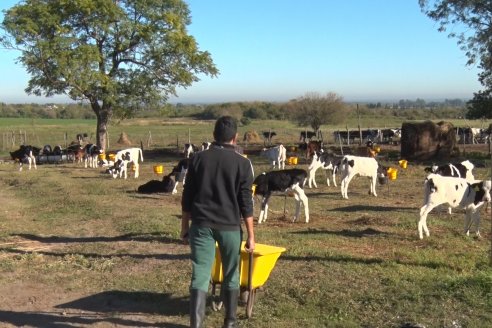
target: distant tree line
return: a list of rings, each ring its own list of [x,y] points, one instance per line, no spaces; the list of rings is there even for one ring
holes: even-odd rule
[[[54,119],[95,119],[96,115],[95,114],[89,105],[79,104],[38,104],[34,103],[30,104],[10,104],[0,103],[0,117],[9,118],[31,118]]]

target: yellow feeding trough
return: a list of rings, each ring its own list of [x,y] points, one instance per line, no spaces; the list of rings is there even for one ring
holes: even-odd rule
[[[287,163],[290,165],[297,165],[298,163],[298,157],[290,157],[287,159]]]
[[[407,160],[402,159],[402,160],[399,161],[399,164],[401,168],[406,169],[408,164]]]
[[[164,169],[163,165],[154,165],[153,167],[154,173],[158,174],[162,174],[164,170]]]
[[[252,265],[251,288],[255,289],[262,286],[266,282],[280,255],[286,250],[285,248],[256,243],[252,258]],[[240,274],[240,285],[243,287],[248,287],[248,277],[249,255],[244,249],[244,240],[241,245]],[[218,283],[222,282],[223,278],[222,266],[220,252],[217,245],[216,247],[215,260],[212,269],[211,276],[213,283]]]
[[[104,161],[106,158],[106,154],[104,153],[102,153],[98,155],[99,160]]]
[[[391,180],[396,180],[397,178],[397,174],[398,170],[394,168],[388,168],[387,172],[388,174],[388,178]]]
[[[114,162],[116,155],[112,153],[110,153],[109,155],[108,153],[108,158],[109,160]]]

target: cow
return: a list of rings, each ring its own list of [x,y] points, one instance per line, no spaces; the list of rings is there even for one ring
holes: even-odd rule
[[[133,148],[124,149],[119,151],[115,154],[115,159],[114,166],[108,170],[112,174],[113,178],[119,177],[122,178],[127,179],[127,173],[128,165],[131,164],[134,170],[134,178],[138,178],[139,174],[139,162],[144,162],[142,149],[137,147]]]
[[[377,198],[376,187],[376,183],[378,180],[380,184],[386,183],[388,177],[387,168],[379,164],[374,157],[364,157],[349,155],[345,155],[341,160],[339,169],[341,176],[341,190],[342,198],[348,199],[348,186],[353,177],[357,175],[362,176],[369,177],[371,180],[369,193]]]
[[[175,186],[175,181],[172,173],[169,174],[163,177],[162,181],[156,180],[151,180],[144,184],[139,186],[137,190],[138,193],[150,194],[153,193],[170,193],[174,190]]]
[[[88,144],[83,147],[83,153],[84,167],[97,168],[98,166],[98,156],[103,153],[103,150],[98,147],[97,145],[93,144]]]
[[[190,158],[193,153],[198,151],[200,149],[195,145],[190,143],[186,143],[184,146],[184,150],[183,151],[185,158]]]
[[[427,225],[427,216],[435,207],[443,204],[447,204],[451,207],[456,208],[461,208],[465,210],[465,232],[468,236],[472,225],[476,225],[476,235],[480,236],[479,230],[480,210],[484,205],[491,202],[491,197],[490,193],[492,185],[490,180],[482,181],[478,181],[471,183],[465,179],[461,178],[442,176],[438,174],[431,173],[426,178],[424,184],[424,204],[420,209],[420,218],[418,224],[419,239],[423,239],[423,231],[429,237],[429,231]]]
[[[311,163],[308,168],[308,185],[311,189],[313,184],[316,189],[317,185],[315,179],[316,171],[320,168],[326,171],[332,171],[332,177],[333,183],[335,187],[337,186],[336,181],[336,174],[338,171],[338,167],[339,163],[334,156],[328,153],[324,152],[315,152]],[[330,186],[330,179],[327,173],[326,179],[327,185]]]
[[[308,143],[306,142],[313,138],[318,136],[317,135],[316,132],[312,131],[301,131],[299,141],[303,143]]]
[[[266,143],[270,145],[271,143],[272,138],[277,135],[276,132],[272,131],[263,131],[262,133],[263,139],[264,137],[265,143]]]
[[[274,170],[277,164],[279,169],[284,169],[285,167],[286,155],[286,148],[281,144],[279,145],[274,147],[268,148],[263,148],[261,152],[261,156],[265,157],[272,163],[272,167]]]
[[[31,170],[32,165],[37,170],[35,155],[40,153],[40,149],[29,145],[21,145],[19,149],[10,153],[10,155],[12,159],[19,162],[19,171],[22,171],[24,162],[28,163],[28,170]]]
[[[266,172],[268,173],[263,173],[256,177],[253,183],[255,186],[255,190],[254,194],[263,196],[261,202],[261,209],[258,220],[259,224],[266,221],[268,210],[268,202],[273,192],[279,192],[284,193],[289,191],[293,191],[296,202],[296,211],[292,222],[294,222],[299,218],[300,212],[300,208],[301,202],[304,207],[305,213],[305,222],[309,223],[309,212],[308,199],[303,189],[307,179],[307,173],[304,169],[291,169]]]

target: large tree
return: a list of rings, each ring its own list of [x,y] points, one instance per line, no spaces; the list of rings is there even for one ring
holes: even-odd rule
[[[344,121],[347,115],[347,108],[344,103],[342,97],[335,93],[330,92],[325,95],[322,95],[316,92],[311,92],[290,102],[289,106],[291,110],[291,119],[301,126],[310,126],[317,134],[322,125],[327,124],[336,124]]]
[[[128,117],[141,108],[164,103],[170,95],[176,95],[176,87],[187,87],[199,80],[198,74],[215,76],[219,73],[208,52],[199,50],[196,40],[187,33],[187,26],[191,23],[190,12],[186,3],[182,0],[25,0],[6,11],[1,27],[3,31],[0,42],[5,48],[20,50],[19,62],[24,65],[31,77],[25,90],[29,94],[52,96],[58,94],[67,94],[71,99],[88,101],[97,117],[96,143],[105,150],[107,126],[112,116]]]
[[[492,0],[419,0],[419,4],[423,12],[429,17],[439,23],[439,31],[446,32],[450,26],[449,37],[457,38],[458,45],[466,54],[468,58],[467,65],[476,65],[481,70],[478,77],[480,82],[483,86],[484,90],[474,94],[474,101],[469,103],[470,107],[476,108],[472,112],[473,116],[478,115],[476,118],[485,116],[487,110],[481,113],[480,109],[488,108],[489,113],[491,108],[484,106],[490,103],[492,92]]]

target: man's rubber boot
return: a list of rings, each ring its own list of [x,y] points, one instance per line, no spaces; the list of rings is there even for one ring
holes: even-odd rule
[[[236,318],[237,314],[237,309],[239,294],[239,288],[234,290],[224,290],[223,297],[224,304],[225,310],[225,315],[224,324],[222,328],[236,328],[237,326]]]
[[[203,323],[205,316],[205,312],[207,292],[197,289],[190,289],[190,328],[203,328]]]

